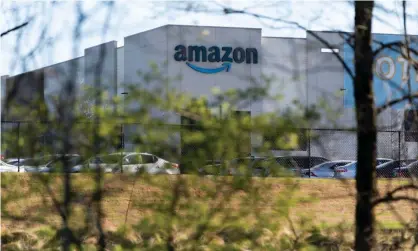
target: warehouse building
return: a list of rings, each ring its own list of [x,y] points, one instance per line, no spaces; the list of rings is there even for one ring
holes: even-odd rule
[[[180,92],[196,97],[206,96],[209,102],[215,97],[211,94],[214,88],[224,91],[233,88],[242,89],[265,84],[267,79],[271,79],[270,95],[280,94],[284,97],[280,101],[264,100],[253,102],[236,110],[252,116],[267,112],[282,111],[292,106],[295,99],[305,107],[325,103],[329,109],[321,110],[321,120],[310,127],[318,129],[331,128],[347,129],[356,127],[352,83],[347,70],[353,68],[352,50],[345,41],[346,36],[337,32],[324,32],[308,31],[305,38],[263,37],[261,28],[244,28],[174,25],[167,25],[129,36],[124,38],[124,45],[120,47],[113,41],[85,49],[84,56],[15,76],[2,76],[2,99],[4,103],[3,94],[14,90],[15,94],[14,98],[24,104],[30,103],[35,98],[44,102],[47,108],[44,119],[48,119],[48,111],[53,112],[55,108],[52,98],[62,91],[67,79],[71,76],[76,82],[76,92],[81,93],[82,85],[92,85],[99,65],[101,86],[107,90],[110,98],[117,96],[123,98],[130,94],[123,88],[125,84],[143,83],[143,76],[137,72],[147,73],[156,66],[164,77],[171,79],[170,84]],[[403,158],[418,155],[417,144],[412,137],[406,137],[404,122],[407,103],[401,103],[394,107],[387,109],[378,116],[378,125],[380,130],[387,130],[378,134],[378,152],[381,157]],[[375,63],[376,78],[375,83],[376,101],[378,105],[400,96],[405,89],[407,66],[406,62],[394,52],[382,51]],[[324,155],[329,158],[355,158],[356,140],[354,133],[346,131],[318,131],[318,145],[303,146],[290,152]],[[153,116],[166,119],[167,124],[181,124],[181,115],[155,110]],[[375,34],[374,38],[382,42],[388,42],[401,39],[400,35],[389,35]],[[3,109],[2,119],[10,121],[22,118],[23,114],[9,114]],[[418,77],[416,72],[410,72],[412,90],[418,90]],[[81,108],[87,117],[91,115],[89,108],[92,104],[93,100],[86,100]],[[251,136],[252,146],[258,145],[261,140]],[[398,83],[402,90],[392,87],[393,82]],[[346,65],[345,67],[334,54],[338,54]],[[133,132],[126,126],[126,136]],[[340,116],[329,116],[329,110]],[[322,150],[326,144],[326,152]],[[125,141],[128,148],[129,142]]]

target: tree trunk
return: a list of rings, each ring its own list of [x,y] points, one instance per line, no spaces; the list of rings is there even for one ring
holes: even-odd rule
[[[357,151],[357,156],[358,160],[356,178],[357,197],[356,212],[356,226],[355,249],[364,251],[371,250],[375,247],[374,227],[375,219],[372,202],[377,194],[376,189],[375,169],[376,165],[376,114],[373,89],[373,73],[372,69],[373,63],[373,52],[371,46],[371,38],[372,18],[374,2],[356,1],[355,6],[355,66],[354,93],[356,105],[357,131],[357,140],[358,144]]]

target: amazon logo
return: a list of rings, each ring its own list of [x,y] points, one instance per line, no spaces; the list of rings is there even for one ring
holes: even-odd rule
[[[194,70],[201,73],[212,74],[224,71],[229,72],[231,68],[231,64],[236,63],[240,64],[245,62],[247,64],[258,64],[258,53],[257,49],[253,48],[249,48],[235,47],[237,48],[229,47],[224,47],[212,46],[208,48],[204,46],[197,46],[195,45],[191,46],[177,45],[175,48],[174,59],[179,62],[186,62],[186,66],[187,65]],[[219,65],[215,67],[208,68],[199,66],[197,62],[206,62],[219,63]]]

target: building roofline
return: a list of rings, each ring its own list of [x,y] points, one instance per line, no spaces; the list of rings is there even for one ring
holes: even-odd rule
[[[82,58],[85,56],[80,56],[78,57],[64,61],[57,63],[46,66],[43,67],[38,69],[38,70],[54,66],[65,63],[68,63],[70,61]]]
[[[49,65],[35,69],[28,71],[13,75],[9,75],[8,78],[13,77],[14,77],[24,74],[37,71],[41,70],[45,70],[47,68],[59,65],[59,64],[68,63],[70,61],[82,58],[85,56],[80,56],[78,57],[64,61],[57,63]]]
[[[129,35],[124,37],[124,40],[129,37],[131,37],[144,33],[148,32],[162,28],[166,27],[167,26],[169,25],[164,25],[162,26],[161,26],[153,28],[146,30],[133,34]]]
[[[329,31],[315,30],[307,30],[311,32],[330,33],[345,33],[352,34],[355,32],[349,31],[331,31],[327,30]],[[393,33],[378,33],[372,32],[372,35],[399,35],[403,36],[403,34],[401,33],[397,34]],[[418,36],[418,34],[408,34],[408,36]],[[305,33],[308,34],[308,32]]]
[[[243,27],[239,27],[225,26],[219,26],[201,25],[192,25],[174,24],[168,24],[161,27],[168,26],[176,26],[193,27],[199,27],[216,28],[220,28],[237,29],[249,29],[258,30],[262,30],[262,28]]]
[[[165,24],[167,25],[160,26],[146,30],[130,35],[124,37],[124,39],[130,37],[142,34],[143,33],[153,31],[158,29],[165,28],[171,26],[191,27],[195,27],[210,28],[218,28],[237,29],[245,29],[258,30],[262,30],[262,28],[243,27],[239,27],[223,26],[218,26],[200,25],[194,25],[176,24]]]
[[[306,37],[280,37],[276,36],[278,37],[274,36],[262,36],[262,38],[270,38],[285,39],[295,39],[306,40]]]

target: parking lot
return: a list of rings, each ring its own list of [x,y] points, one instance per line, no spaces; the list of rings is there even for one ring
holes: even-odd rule
[[[141,152],[113,152],[115,153],[97,155],[89,158],[78,154],[65,154],[47,155],[29,158],[25,157],[17,158],[4,158],[1,163],[0,172],[34,172],[45,173],[68,172],[72,173],[91,172],[99,169],[104,172],[111,173],[139,173],[177,175],[182,173],[180,164],[166,160],[153,154]],[[319,156],[294,156],[252,156],[236,158],[229,160],[209,160],[205,163],[196,165],[195,173],[202,175],[226,175],[237,176],[248,175],[256,177],[281,177],[290,176],[308,178],[326,178],[355,179],[357,167],[357,160],[332,160]],[[418,159],[397,160],[386,158],[376,158],[376,173],[378,178],[409,178],[418,177]]]

